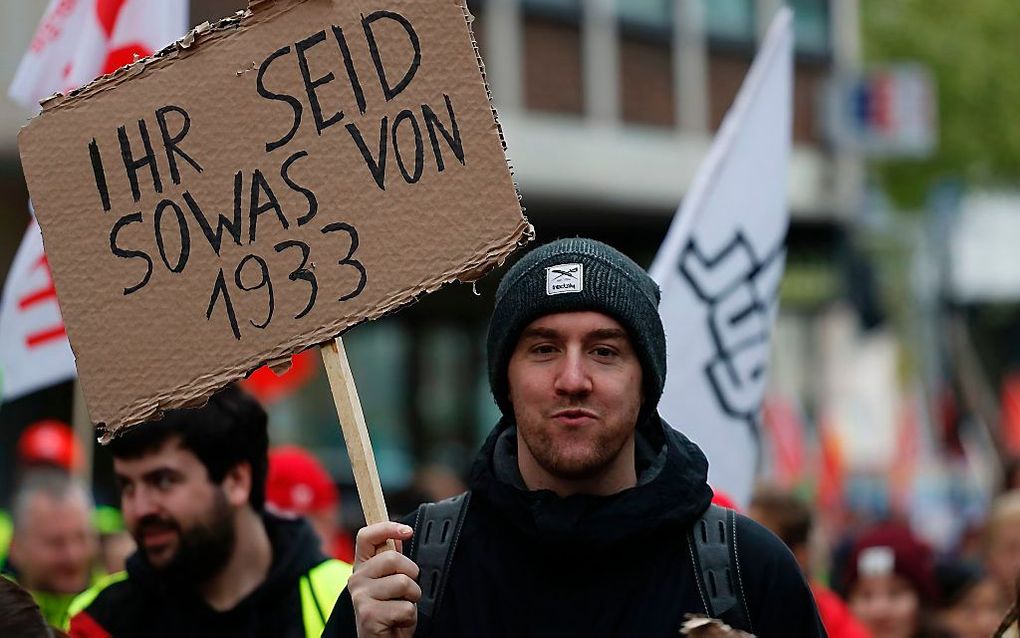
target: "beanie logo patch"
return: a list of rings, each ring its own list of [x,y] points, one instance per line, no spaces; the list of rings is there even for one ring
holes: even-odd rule
[[[577,293],[583,291],[583,264],[576,263],[558,265],[546,268],[547,281],[546,284],[546,295],[552,295],[570,293]]]

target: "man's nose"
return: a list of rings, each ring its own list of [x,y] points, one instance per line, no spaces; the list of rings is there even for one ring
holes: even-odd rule
[[[590,393],[592,389],[592,379],[582,352],[570,350],[563,358],[560,364],[555,381],[555,388],[558,394],[573,395],[581,395]]]
[[[157,500],[153,491],[143,486],[134,489],[129,495],[122,496],[122,507],[126,518],[137,520],[151,514],[157,513],[159,508]]]

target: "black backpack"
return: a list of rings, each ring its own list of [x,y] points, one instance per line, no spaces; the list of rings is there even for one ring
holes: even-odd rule
[[[697,584],[707,616],[721,620],[734,628],[753,633],[740,573],[734,511],[712,504],[688,531],[688,545],[695,571],[700,575]],[[471,496],[470,491],[446,500],[419,506],[415,522],[415,533],[409,555],[420,568],[419,582],[423,596],[418,603],[418,636],[430,636],[431,624],[439,609],[450,569]]]

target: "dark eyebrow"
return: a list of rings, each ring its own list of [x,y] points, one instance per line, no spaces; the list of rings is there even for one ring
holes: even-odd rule
[[[141,480],[150,483],[164,477],[175,477],[180,476],[181,473],[177,470],[173,468],[165,466],[161,466],[145,473],[141,478]]]
[[[616,328],[605,328],[592,331],[586,335],[586,339],[593,340],[629,339],[628,334],[623,330]],[[525,330],[521,335],[521,339],[531,338],[544,339],[556,339],[559,335],[558,331],[552,329],[541,327],[532,327]]]
[[[525,329],[521,335],[520,339],[532,338],[543,339],[553,339],[557,337],[559,333],[557,331],[547,328],[535,327]]]
[[[624,330],[613,328],[606,328],[593,331],[588,335],[589,339],[598,340],[624,339],[625,340],[629,339],[628,335]]]

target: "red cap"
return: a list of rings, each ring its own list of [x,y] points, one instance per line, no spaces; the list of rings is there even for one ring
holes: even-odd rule
[[[82,458],[81,449],[72,429],[61,421],[48,419],[35,422],[23,431],[18,440],[17,451],[19,461],[24,464],[52,464],[72,472],[79,464]]]
[[[330,476],[314,456],[302,448],[295,446],[282,446],[269,451],[269,465],[266,488],[267,505],[282,513],[300,515],[317,512],[334,505],[338,502],[338,491]]]

